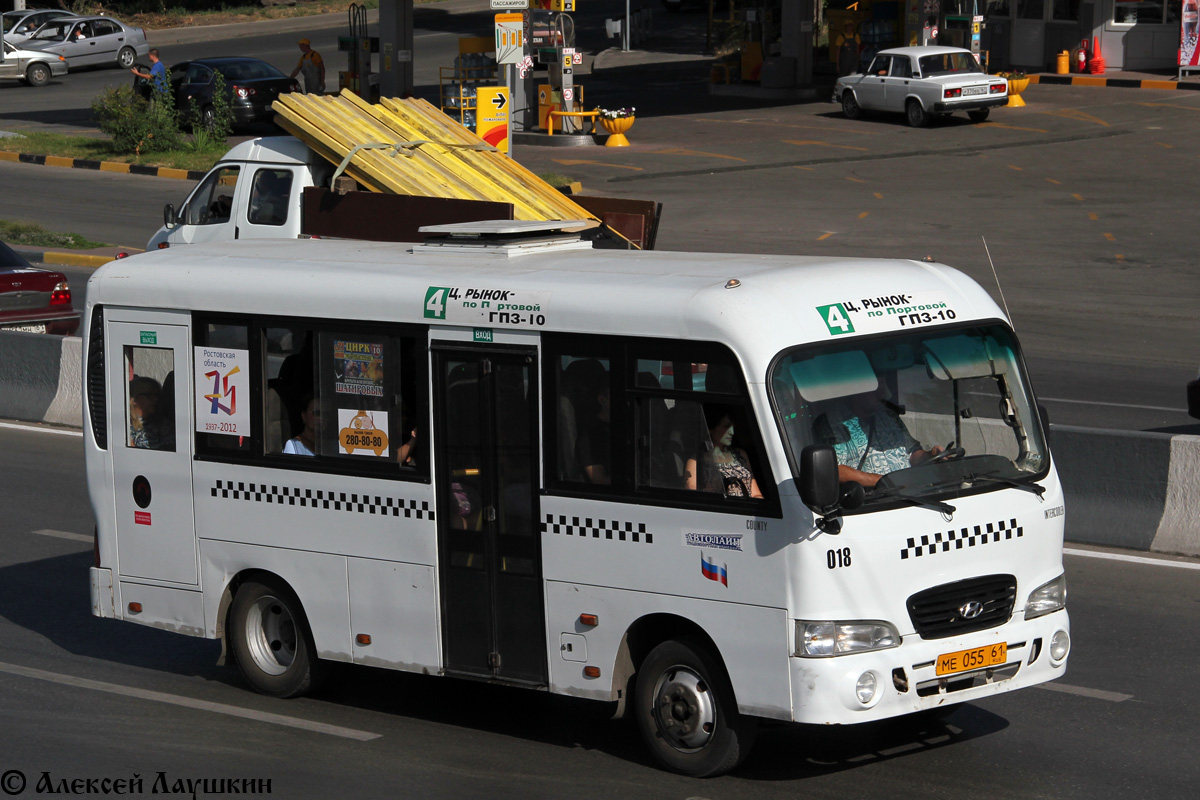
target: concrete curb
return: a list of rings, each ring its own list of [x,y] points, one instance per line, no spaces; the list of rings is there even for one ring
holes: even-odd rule
[[[21,246],[13,246],[13,249],[28,260],[40,262],[44,265],[81,267],[88,268],[98,268],[118,258],[118,253],[123,252],[129,255],[145,252],[139,248],[109,247],[99,248],[89,251],[68,251],[44,250]]]
[[[139,165],[120,162],[112,162],[70,158],[50,155],[18,153],[7,151],[0,151],[0,161],[62,167],[86,169],[123,174],[129,174],[197,181],[203,178],[207,171],[187,170]]]
[[[1073,542],[1200,557],[1200,436],[1051,426],[1051,447],[1066,497],[1066,540]],[[38,334],[0,332],[0,417],[82,428],[82,340],[78,337],[55,337]]]
[[[1181,81],[1165,80],[1114,78],[1105,78],[1082,76],[1060,75],[1056,74],[1042,75],[1035,74],[1027,76],[1031,84],[1085,86],[1116,88],[1200,90],[1200,82],[1194,83],[1185,83]]]

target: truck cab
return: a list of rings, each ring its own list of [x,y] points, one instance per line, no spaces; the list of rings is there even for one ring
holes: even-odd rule
[[[304,188],[328,183],[334,168],[293,136],[255,138],[236,145],[204,177],[178,209],[169,203],[164,209],[164,223],[147,244],[148,251],[172,246],[239,239],[294,238],[300,236],[302,223],[301,200]]]

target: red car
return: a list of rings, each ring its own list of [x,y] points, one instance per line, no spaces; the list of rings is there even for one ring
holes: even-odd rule
[[[0,241],[0,331],[16,331],[72,335],[76,333],[80,322],[80,313],[74,309],[66,276],[60,272],[32,267],[22,256]]]

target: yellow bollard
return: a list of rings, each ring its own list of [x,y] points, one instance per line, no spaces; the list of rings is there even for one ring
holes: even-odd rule
[[[1069,74],[1070,70],[1070,52],[1064,50],[1056,56],[1056,74]]]

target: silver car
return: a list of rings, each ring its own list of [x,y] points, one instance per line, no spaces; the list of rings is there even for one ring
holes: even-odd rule
[[[23,45],[27,50],[38,50],[63,56],[68,59],[70,68],[100,65],[110,65],[128,69],[140,58],[147,55],[150,49],[143,29],[126,26],[113,18],[100,16],[58,18],[41,26]]]
[[[27,9],[16,11],[9,11],[0,16],[0,25],[3,31],[3,38],[10,43],[16,45],[24,41],[45,23],[57,18],[77,16],[72,12],[59,9],[50,10],[39,9]]]
[[[850,75],[837,79],[832,100],[841,104],[844,114],[851,119],[858,119],[864,110],[905,113],[909,126],[924,127],[932,116],[949,116],[952,112],[965,111],[973,122],[983,122],[992,107],[1006,105],[1008,98],[1008,83],[1006,79],[984,73],[975,56],[966,49],[938,46],[914,46],[883,50],[876,55],[865,73]]]
[[[40,51],[28,51],[4,41],[2,46],[3,56],[0,60],[0,79],[18,79],[23,80],[32,86],[43,86],[53,77],[65,75],[68,70],[68,64],[64,57],[51,53]]]

